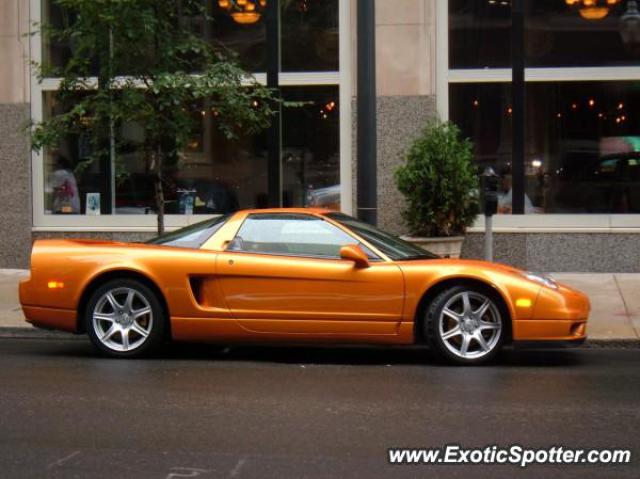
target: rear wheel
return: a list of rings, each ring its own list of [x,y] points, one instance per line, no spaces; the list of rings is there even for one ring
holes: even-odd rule
[[[500,350],[505,339],[507,317],[503,314],[502,309],[494,294],[482,288],[474,286],[457,286],[446,290],[434,299],[427,309],[425,325],[427,337],[432,347],[439,356],[450,362],[469,365],[483,363],[493,358]]]
[[[141,282],[131,279],[117,279],[108,282],[98,288],[89,299],[85,314],[85,326],[92,343],[102,352],[115,357],[136,357],[151,353],[161,345],[164,333],[165,321],[163,309],[157,296],[151,289]]]

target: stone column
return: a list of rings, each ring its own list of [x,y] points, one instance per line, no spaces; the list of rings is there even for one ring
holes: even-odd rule
[[[395,186],[394,172],[403,161],[404,152],[428,120],[436,115],[436,23],[435,0],[376,0],[376,16],[377,142],[378,224],[381,228],[397,234],[407,232],[400,217],[405,202]],[[355,165],[357,154],[354,141],[354,177],[353,191],[356,199]],[[354,134],[357,128],[355,121],[357,116],[354,108],[352,125]]]
[[[0,268],[27,268],[31,242],[32,212],[31,164],[28,137],[23,129],[30,116],[29,91],[30,80],[29,71],[29,37],[24,35],[29,29],[29,0],[3,0],[0,4],[0,57],[3,63],[0,69]]]

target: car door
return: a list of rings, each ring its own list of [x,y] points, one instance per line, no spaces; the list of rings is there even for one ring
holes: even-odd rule
[[[365,250],[370,258],[369,268],[356,267],[353,261],[341,260],[338,253],[343,245],[358,243],[354,238],[321,217],[308,214],[260,213],[249,215],[226,250],[217,256],[216,273],[228,307],[244,329],[257,332],[317,334],[396,334],[401,319],[404,296],[404,284],[402,272],[394,263],[381,260],[373,252]]]

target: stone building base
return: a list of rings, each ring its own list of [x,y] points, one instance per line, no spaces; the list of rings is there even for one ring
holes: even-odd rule
[[[640,272],[640,234],[626,233],[546,233],[494,233],[494,260],[531,271],[548,272]],[[484,233],[468,233],[461,253],[464,258],[483,258]]]
[[[0,104],[0,268],[26,268],[28,264],[32,222],[31,167],[28,136],[25,129],[30,113],[28,104]]]

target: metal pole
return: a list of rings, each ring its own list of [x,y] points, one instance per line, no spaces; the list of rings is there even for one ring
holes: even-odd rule
[[[276,106],[276,114],[272,119],[271,124],[267,131],[267,163],[268,203],[270,207],[282,207],[282,172],[281,151],[282,111],[281,106],[279,102]],[[280,97],[279,80],[281,51],[280,42],[280,0],[267,1],[266,20],[267,68],[266,74],[268,87],[276,91],[276,95]]]
[[[489,261],[493,261],[493,238],[492,219],[493,215],[497,213],[498,199],[498,177],[491,167],[487,167],[480,176],[481,190],[481,198],[482,206],[484,211],[485,219],[484,254],[485,260]]]
[[[524,162],[525,146],[525,37],[524,0],[512,0],[512,39],[511,43],[512,79],[512,214],[525,214],[524,207],[525,171]]]
[[[357,10],[357,207],[358,217],[365,222],[375,225],[377,221],[377,135],[376,96],[375,27],[375,0],[358,0]]]
[[[492,220],[492,216],[485,216],[485,225],[484,248],[484,256],[486,261],[493,262],[493,241]]]

